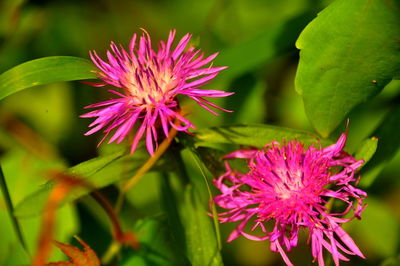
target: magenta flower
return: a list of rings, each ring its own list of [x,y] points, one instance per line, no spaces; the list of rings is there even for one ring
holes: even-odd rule
[[[185,50],[192,35],[187,34],[181,39],[175,48],[171,50],[175,35],[175,29],[170,32],[167,42],[160,41],[157,53],[152,49],[149,35],[145,30],[136,46],[136,33],[132,38],[128,50],[111,42],[111,51],[107,51],[108,62],[102,61],[95,51],[90,52],[91,59],[99,69],[98,76],[102,79],[102,83],[90,83],[94,86],[104,86],[108,84],[121,89],[122,91],[108,90],[119,97],[87,106],[86,108],[99,108],[80,117],[96,117],[95,121],[90,124],[91,129],[84,135],[90,135],[101,130],[106,134],[100,143],[112,132],[114,132],[108,143],[115,141],[119,143],[130,133],[133,128],[137,130],[131,145],[131,154],[135,150],[140,139],[145,135],[147,150],[152,155],[157,147],[160,131],[167,137],[171,126],[180,131],[188,132],[188,128],[195,128],[191,122],[182,115],[177,98],[178,94],[186,95],[211,113],[218,115],[210,107],[226,111],[205,99],[203,97],[225,97],[234,93],[215,90],[204,90],[198,89],[211,80],[226,67],[213,67],[209,64],[216,57],[217,53],[205,58],[203,53],[191,46]]]
[[[274,142],[268,144],[262,149],[239,150],[225,156],[224,159],[245,159],[248,164],[248,172],[242,173],[235,170],[225,160],[226,172],[213,182],[222,194],[214,197],[215,204],[229,211],[218,214],[221,222],[240,222],[228,239],[228,243],[241,235],[249,239],[258,241],[269,240],[271,250],[280,253],[287,265],[293,265],[285,253],[297,245],[299,229],[308,229],[308,242],[311,242],[312,256],[317,259],[320,266],[324,265],[323,248],[330,252],[337,266],[340,260],[349,261],[345,254],[352,255],[364,256],[350,236],[342,229],[341,225],[355,218],[359,218],[364,207],[362,203],[367,194],[363,191],[352,186],[349,182],[357,182],[355,172],[362,164],[364,160],[358,160],[343,151],[347,137],[344,132],[336,143],[328,147],[318,149],[311,145],[307,150],[300,142],[293,140],[284,145]],[[336,213],[330,211],[327,202],[334,199],[339,200],[345,206],[343,211]],[[352,217],[342,218],[352,210]]]

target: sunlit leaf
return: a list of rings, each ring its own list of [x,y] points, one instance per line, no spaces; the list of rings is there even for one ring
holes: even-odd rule
[[[89,245],[88,245],[82,240],[77,237],[76,238],[83,247],[83,251],[82,251],[74,246],[56,241],[54,243],[63,253],[69,257],[71,261],[55,262],[45,264],[49,266],[61,266],[65,265],[78,266],[100,266],[100,261],[96,254]]]
[[[300,50],[300,60],[296,77],[296,88],[303,98],[306,113],[313,126],[322,136],[327,137],[333,131],[355,106],[369,99],[377,94],[400,72],[400,44],[399,40],[400,32],[400,9],[398,1],[390,0],[386,1],[380,0],[337,0],[320,13],[304,30],[297,41],[296,45]]]
[[[55,82],[90,79],[96,78],[96,75],[92,71],[96,69],[93,64],[86,59],[68,56],[54,56],[52,57],[48,57],[37,59],[23,63],[5,72],[0,75],[0,100],[14,93],[24,89],[39,85]]]
[[[247,145],[261,147],[270,142],[275,140],[279,142],[288,141],[296,139],[306,144],[316,143],[319,140],[310,132],[274,126],[257,124],[259,125],[247,125],[225,126],[203,129],[196,132],[195,139],[195,146],[211,146],[216,143],[221,144],[230,144]],[[326,140],[320,140],[323,144],[330,143]]]

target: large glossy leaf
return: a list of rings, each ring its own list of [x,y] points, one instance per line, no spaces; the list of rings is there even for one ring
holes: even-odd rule
[[[295,81],[297,90],[303,97],[306,114],[314,127],[322,136],[327,137],[340,123],[354,107],[379,93],[385,85],[400,73],[400,9],[398,1],[390,0],[337,0],[320,13],[303,31],[296,44],[300,50],[300,60]]]
[[[21,64],[5,72],[0,75],[0,100],[14,93],[27,88],[48,83],[55,82],[90,79],[96,78],[96,75],[91,71],[95,70],[93,63],[86,59],[68,56],[53,56],[33,60]]]
[[[88,183],[92,184],[97,188],[101,188],[131,176],[145,161],[148,158],[147,153],[141,150],[137,150],[133,155],[125,155],[121,152],[106,155],[95,158],[77,165],[69,169],[69,173],[70,173],[79,177],[84,177]],[[18,217],[37,215],[41,213],[51,190],[55,183],[49,180],[45,185],[35,192],[29,195],[15,207],[15,215]],[[89,193],[91,189],[77,188],[65,199],[65,202],[69,202]]]
[[[83,248],[82,250],[73,245],[68,244],[57,241],[54,241],[54,245],[63,253],[70,259],[67,261],[51,262],[45,265],[48,266],[63,266],[67,265],[86,266],[100,266],[100,261],[97,255],[89,245],[79,238],[75,236],[77,240]]]
[[[257,124],[255,125],[247,125],[225,126],[209,128],[197,131],[195,138],[195,146],[214,146],[211,144],[232,144],[256,146],[261,147],[272,141],[276,141],[281,142],[296,139],[306,144],[317,142],[317,137],[310,132],[268,125]],[[331,143],[326,140],[322,140],[323,144]]]

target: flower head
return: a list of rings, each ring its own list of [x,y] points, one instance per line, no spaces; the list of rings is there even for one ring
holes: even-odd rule
[[[226,67],[213,67],[209,65],[217,55],[217,53],[207,57],[197,49],[191,46],[187,48],[191,35],[187,33],[172,50],[172,46],[175,36],[175,30],[171,31],[166,43],[162,41],[159,43],[158,52],[152,49],[150,36],[145,30],[139,40],[137,45],[135,33],[131,39],[128,51],[112,42],[110,46],[111,50],[107,52],[108,62],[102,60],[95,51],[90,52],[90,57],[99,70],[97,74],[102,79],[102,83],[90,83],[94,86],[104,86],[108,84],[117,87],[120,91],[110,90],[117,98],[90,105],[85,108],[99,108],[96,110],[85,114],[80,117],[96,117],[95,121],[90,124],[91,129],[84,135],[89,135],[101,130],[105,133],[103,140],[113,131],[109,143],[115,141],[119,144],[136,126],[137,130],[131,146],[132,154],[137,146],[140,139],[145,135],[148,153],[153,154],[158,142],[160,131],[167,137],[171,126],[180,131],[188,132],[188,128],[195,128],[193,124],[182,115],[176,96],[180,94],[187,96],[212,113],[218,115],[210,107],[226,111],[203,98],[206,97],[224,97],[234,93],[215,90],[204,90],[198,89],[211,80]]]
[[[280,253],[287,265],[293,265],[285,253],[297,245],[299,230],[303,228],[308,230],[309,236],[307,242],[311,242],[312,256],[317,259],[320,265],[324,265],[323,254],[323,248],[330,252],[336,265],[342,260],[348,260],[345,254],[364,257],[352,238],[342,229],[341,224],[348,222],[355,217],[359,218],[364,207],[361,201],[368,195],[363,191],[354,187],[349,183],[356,181],[355,172],[362,164],[364,160],[357,160],[343,150],[347,137],[345,132],[334,145],[318,149],[312,145],[307,149],[298,141],[294,140],[282,145],[277,142],[268,143],[263,149],[239,150],[225,156],[224,159],[245,159],[248,164],[248,172],[241,173],[233,169],[226,160],[226,172],[213,182],[222,194],[214,197],[215,203],[228,211],[218,214],[221,222],[240,222],[236,228],[231,234],[228,241],[232,241],[241,235],[249,239],[258,241],[269,240],[271,250]],[[343,211],[339,213],[331,212],[327,204],[331,199],[340,200],[345,207]],[[349,218],[342,217],[353,210],[353,216]],[[251,224],[250,232],[246,232],[246,227]],[[255,233],[256,228],[261,232]]]

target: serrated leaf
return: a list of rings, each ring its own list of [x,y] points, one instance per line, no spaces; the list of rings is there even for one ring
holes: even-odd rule
[[[124,155],[123,152],[119,152],[98,157],[79,164],[69,169],[69,173],[86,178],[86,182],[93,185],[97,188],[101,188],[128,177],[142,165],[149,156],[142,150],[138,150],[133,154]],[[41,188],[28,196],[15,207],[15,215],[18,217],[24,217],[42,214],[41,213],[51,190],[55,182],[49,181]],[[66,197],[64,203],[74,200],[89,193],[90,189],[77,188]]]
[[[74,246],[56,241],[54,243],[61,251],[71,259],[71,261],[67,261],[47,263],[46,266],[60,266],[64,265],[79,266],[100,266],[100,261],[95,252],[82,240],[76,237],[76,238],[83,247],[85,249],[82,251]]]
[[[68,56],[53,56],[33,60],[21,64],[5,72],[0,75],[0,100],[12,94],[24,89],[39,85],[55,82],[78,80],[91,79],[97,78],[96,76],[92,71],[96,69],[89,60],[81,58]]]
[[[306,113],[313,126],[323,137],[327,137],[340,123],[354,107],[379,93],[400,71],[400,11],[399,3],[393,0],[337,0],[321,12],[303,31],[297,41],[296,45],[300,50],[300,59],[295,82],[297,91],[302,95]]]
[[[194,140],[196,146],[212,147],[212,144],[233,144],[253,146],[261,147],[270,142],[275,140],[279,142],[288,141],[296,139],[306,144],[316,143],[318,139],[310,132],[275,126],[258,124],[254,125],[247,125],[225,126],[209,128],[197,131]],[[331,143],[327,140],[321,140],[322,144]]]

